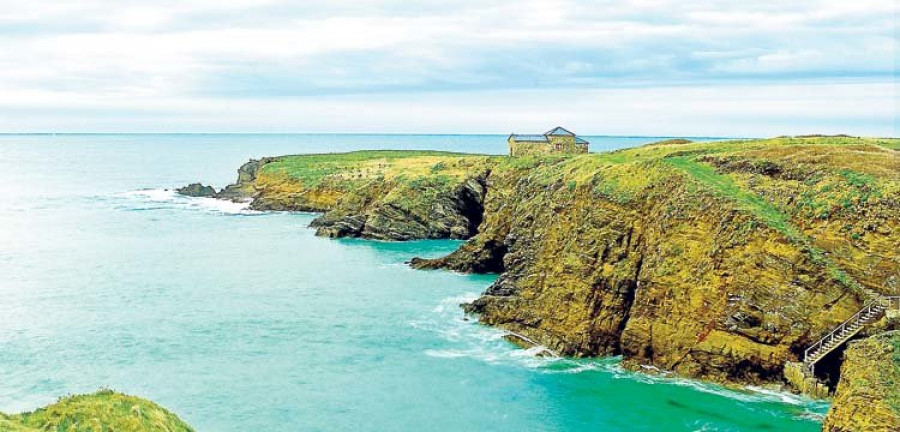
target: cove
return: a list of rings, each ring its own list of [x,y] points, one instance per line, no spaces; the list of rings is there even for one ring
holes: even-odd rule
[[[225,184],[246,155],[316,151],[322,148],[281,141],[163,137],[68,139],[46,138],[3,139],[0,269],[4,275],[0,294],[0,411],[15,412],[43,405],[64,394],[93,391],[102,386],[146,397],[170,409],[201,431],[280,430],[735,430],[817,430],[825,407],[799,398],[761,391],[739,392],[693,381],[658,378],[622,371],[614,360],[555,360],[536,357],[505,342],[500,331],[475,324],[456,305],[477,295],[492,281],[492,276],[467,276],[441,271],[415,271],[402,264],[413,256],[437,257],[456,249],[458,241],[430,241],[395,243],[317,238],[306,227],[314,215],[248,212],[225,203],[176,197],[162,188],[185,183],[200,172]],[[179,163],[190,153],[196,163]]]

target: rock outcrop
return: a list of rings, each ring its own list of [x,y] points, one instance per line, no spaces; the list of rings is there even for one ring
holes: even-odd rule
[[[254,183],[257,179],[258,174],[260,169],[267,164],[277,161],[279,158],[271,157],[257,159],[253,159],[242,165],[238,170],[238,178],[236,183],[227,186],[216,194],[216,198],[237,201],[243,201],[249,199],[256,198],[256,191],[254,187]]]
[[[341,200],[329,211],[312,222],[311,227],[317,228],[317,234],[329,237],[360,237],[389,240],[436,239],[444,238],[467,239],[475,234],[481,221],[485,191],[484,174],[457,182],[433,181],[429,179],[413,182],[403,181],[386,183],[379,188],[370,189],[367,193],[350,195]],[[415,205],[415,200],[424,200],[428,205]]]
[[[824,432],[891,432],[900,430],[900,332],[892,331],[851,343],[845,353],[845,360],[841,368],[841,376],[832,405],[826,417],[823,427]]]
[[[185,196],[194,197],[215,197],[217,194],[216,190],[211,186],[206,186],[200,183],[193,183],[186,186],[175,189],[177,193]]]

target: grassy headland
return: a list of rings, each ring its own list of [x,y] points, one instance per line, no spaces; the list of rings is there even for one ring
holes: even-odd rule
[[[64,397],[54,404],[27,413],[11,415],[0,413],[0,430],[12,432],[34,432],[43,431],[76,432],[135,431],[150,432],[190,432],[194,430],[169,411],[149,401],[107,390],[103,390],[92,394]]]
[[[609,153],[564,156],[505,157],[432,152],[385,151],[275,157],[244,165],[239,182],[230,189],[253,200],[253,208],[275,210],[314,210],[326,213],[313,223],[321,235],[403,240],[417,238],[469,238],[455,253],[439,260],[414,260],[415,267],[500,273],[498,281],[467,309],[478,313],[481,320],[525,335],[561,353],[579,356],[622,354],[629,365],[648,364],[685,375],[739,383],[779,381],[784,362],[797,360],[807,345],[858,310],[867,292],[900,293],[900,140],[817,136],[695,143],[677,139]]]

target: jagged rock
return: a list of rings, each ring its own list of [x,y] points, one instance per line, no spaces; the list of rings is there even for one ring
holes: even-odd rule
[[[841,369],[841,376],[832,405],[827,414],[823,427],[824,432],[879,432],[900,431],[900,385],[900,332],[892,331],[851,343],[845,352],[845,359]]]
[[[236,201],[241,201],[255,197],[255,184],[259,170],[267,164],[279,159],[271,156],[259,159],[252,159],[241,166],[238,170],[238,178],[236,183],[227,186],[217,193],[215,197],[221,199]],[[258,208],[257,209],[263,210],[266,208]]]
[[[193,183],[175,190],[179,194],[192,197],[212,197],[216,196],[216,190],[211,186],[206,186],[199,183]]]
[[[358,195],[347,195],[337,202],[335,207],[315,220],[311,225],[317,229],[317,234],[330,237],[361,237],[385,240],[436,239],[440,238],[467,239],[476,233],[482,217],[486,173],[474,177],[462,179],[458,183],[427,179],[412,182],[407,180],[386,182],[375,189],[364,191]]]
[[[459,250],[446,257],[438,259],[431,259],[413,258],[409,263],[414,269],[436,269],[440,268],[469,273],[501,273],[504,269],[504,259],[507,255],[509,245],[495,240],[486,240],[483,244],[477,243],[463,245]]]

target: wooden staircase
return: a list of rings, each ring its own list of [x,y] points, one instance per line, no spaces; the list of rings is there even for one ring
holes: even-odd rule
[[[810,375],[814,375],[815,369],[815,364],[827,355],[845,343],[862,330],[863,327],[876,321],[882,317],[887,309],[894,307],[900,308],[900,296],[887,297],[870,291],[872,300],[850,318],[838,326],[804,351],[803,363]]]

